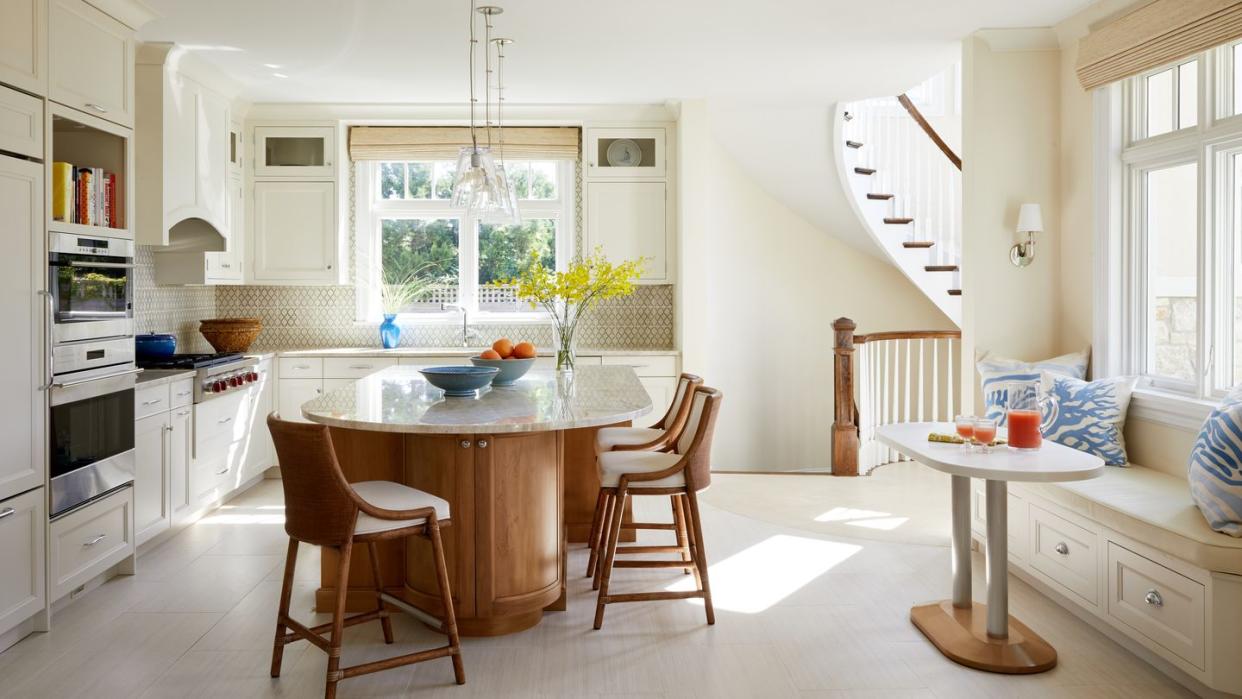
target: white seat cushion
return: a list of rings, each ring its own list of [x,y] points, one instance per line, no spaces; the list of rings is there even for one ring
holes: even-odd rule
[[[607,452],[620,445],[628,446],[645,444],[654,441],[664,434],[663,430],[647,428],[623,427],[609,427],[600,429],[597,434],[596,449],[598,453]]]
[[[449,504],[446,500],[422,491],[398,483],[387,481],[366,481],[350,484],[358,496],[374,506],[389,510],[407,510],[428,507],[433,507],[438,520],[446,520],[450,518]],[[398,529],[423,523],[425,518],[395,521],[380,519],[359,511],[355,527],[355,535],[368,534]]]
[[[601,452],[598,459],[600,481],[603,487],[617,487],[621,476],[625,474],[659,472],[672,466],[682,459],[680,455],[669,453],[642,451]],[[675,474],[655,481],[646,481],[634,482],[629,485],[634,488],[677,487],[685,485],[684,470]]]
[[[1022,483],[1020,487],[1034,491],[1084,516],[1156,549],[1210,571],[1242,575],[1242,540],[1212,530],[1197,508],[1191,496],[1188,482],[1184,479],[1131,463],[1128,468],[1106,467],[1100,477],[1082,481],[1051,484]]]

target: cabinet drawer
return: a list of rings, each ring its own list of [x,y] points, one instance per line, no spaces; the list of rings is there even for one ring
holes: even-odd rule
[[[51,543],[50,550],[53,599],[58,599],[133,553],[132,510],[132,490],[127,487],[102,499],[51,522]]]
[[[428,355],[426,356],[403,357],[399,359],[399,364],[405,366],[418,366],[422,367],[431,366],[445,366],[466,365],[470,364],[469,357],[464,355]]]
[[[170,393],[170,399],[172,408],[180,408],[192,404],[193,400],[194,379],[184,379],[171,384]]]
[[[1167,650],[1202,669],[1205,664],[1205,586],[1112,542],[1108,542],[1108,587],[1107,610],[1109,617],[1134,629]]]
[[[40,488],[0,502],[0,560],[5,561],[0,567],[0,634],[5,633],[45,607],[44,563],[45,491]]]
[[[235,391],[196,405],[194,412],[196,439],[200,444],[209,441],[222,441],[229,443],[243,439],[248,429],[248,415],[246,410],[249,403],[247,391]]]
[[[602,356],[602,364],[607,365],[632,366],[639,377],[678,377],[677,366],[677,358],[673,356],[662,355],[646,356]]]
[[[1037,506],[1031,504],[1030,511],[1031,545],[1030,552],[1030,565],[1067,590],[1093,605],[1097,604],[1098,576],[1098,544],[1096,534],[1076,525]]]
[[[157,413],[169,411],[171,406],[170,384],[162,384],[157,386],[143,387],[139,386],[135,391],[135,419],[140,419]]]
[[[357,379],[379,371],[387,367],[397,365],[397,359],[390,357],[358,357],[354,358],[326,358],[322,360],[324,379]]]
[[[284,379],[297,379],[301,378],[318,379],[323,378],[323,366],[324,360],[320,358],[300,357],[281,357],[279,361],[279,378]]]
[[[43,102],[34,97],[0,86],[0,151],[7,151],[35,158],[42,159],[44,154],[43,123]]]

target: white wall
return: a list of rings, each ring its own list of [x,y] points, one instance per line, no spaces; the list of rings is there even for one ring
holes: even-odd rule
[[[843,315],[857,320],[860,331],[950,329],[952,325],[899,271],[806,221],[772,197],[748,171],[743,169],[716,139],[711,106],[701,100],[682,104],[679,126],[680,169],[679,314],[684,367],[725,392],[713,453],[716,470],[787,470],[829,467],[832,414],[832,320]],[[808,153],[807,157],[831,157],[827,154]]]

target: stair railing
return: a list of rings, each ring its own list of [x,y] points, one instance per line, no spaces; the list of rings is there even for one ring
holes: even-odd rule
[[[877,466],[904,459],[900,454],[878,442],[874,435],[878,426],[903,422],[950,421],[961,404],[958,359],[961,331],[924,330],[857,334],[855,322],[848,318],[838,318],[833,324],[835,336],[834,359],[834,412],[832,458],[832,475],[849,476],[865,474]]]

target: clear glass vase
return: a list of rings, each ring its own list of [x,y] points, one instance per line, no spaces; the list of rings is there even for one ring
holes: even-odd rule
[[[567,330],[558,324],[554,326],[556,355],[556,368],[558,372],[574,372],[576,359],[576,351],[574,335],[572,329]]]

